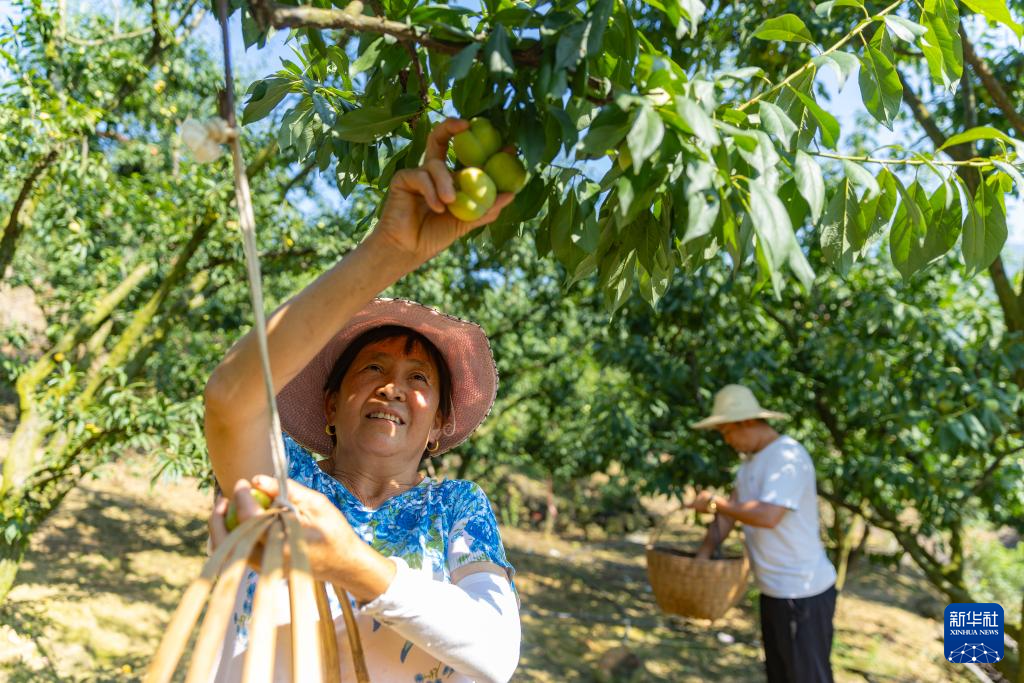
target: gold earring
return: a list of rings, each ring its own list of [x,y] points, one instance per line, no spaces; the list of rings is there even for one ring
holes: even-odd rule
[[[328,423],[325,427],[325,432],[327,435],[334,436],[336,433],[336,429],[333,425],[329,424]]]
[[[432,448],[428,440],[427,447],[427,451],[430,453],[435,453],[439,450],[440,446],[440,442],[435,440]]]

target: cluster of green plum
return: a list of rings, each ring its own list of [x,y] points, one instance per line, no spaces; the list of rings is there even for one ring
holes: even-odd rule
[[[453,215],[463,221],[472,222],[484,215],[494,203],[498,192],[518,193],[526,183],[527,175],[526,169],[515,155],[502,149],[503,143],[500,135],[488,119],[479,117],[471,119],[469,129],[454,136],[452,142],[455,155],[462,168],[455,172],[456,200],[447,206]]]

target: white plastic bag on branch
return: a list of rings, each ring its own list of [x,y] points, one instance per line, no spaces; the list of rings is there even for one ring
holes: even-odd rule
[[[225,152],[222,145],[226,143],[234,136],[235,132],[222,117],[214,117],[204,121],[197,121],[189,116],[182,124],[179,131],[183,142],[192,154],[196,161],[203,163],[208,163],[216,160]]]

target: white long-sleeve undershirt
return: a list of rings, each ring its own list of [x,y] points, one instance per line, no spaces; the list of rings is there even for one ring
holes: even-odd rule
[[[520,654],[521,632],[518,601],[507,577],[486,571],[470,573],[453,585],[434,580],[428,576],[411,570],[401,558],[390,557],[398,569],[386,592],[360,609],[362,613],[373,617],[457,671],[482,683],[504,683],[510,679],[516,668]]]

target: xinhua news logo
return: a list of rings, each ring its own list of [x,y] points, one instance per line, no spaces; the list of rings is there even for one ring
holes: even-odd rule
[[[1004,657],[1004,609],[997,603],[953,603],[946,607],[944,617],[944,646],[946,659],[952,663],[996,663]]]

